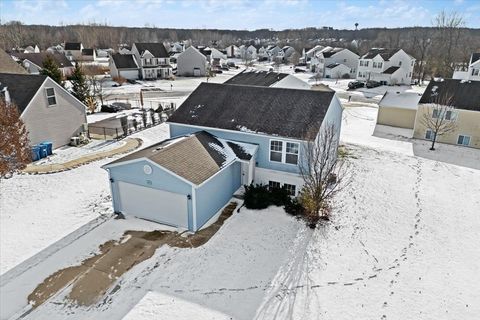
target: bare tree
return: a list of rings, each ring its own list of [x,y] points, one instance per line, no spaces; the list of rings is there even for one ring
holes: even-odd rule
[[[305,139],[307,142],[303,147],[302,153],[303,157],[299,164],[300,172],[303,178],[304,184],[300,197],[300,201],[306,210],[307,218],[310,222],[315,223],[320,217],[328,219],[331,207],[331,202],[335,194],[341,190],[349,181],[349,172],[347,162],[343,159],[338,157],[338,149],[339,137],[335,124],[328,124],[320,129],[318,137],[314,131],[307,132]]]
[[[417,75],[418,83],[420,84],[424,81],[425,75],[425,68],[427,56],[428,51],[432,43],[431,39],[430,30],[425,28],[414,28],[412,35],[412,48],[416,51],[417,55],[416,67],[417,71]]]
[[[11,103],[7,103],[3,97],[0,97],[0,137],[2,137],[0,140],[0,178],[8,178],[15,172],[24,168],[32,160],[30,146],[29,148],[28,134],[24,124],[20,117],[17,107]]]
[[[448,13],[442,10],[436,17],[434,21],[437,31],[437,38],[436,45],[437,43],[436,58],[436,66],[438,75],[445,77],[451,77],[455,69],[456,55],[463,41],[465,22],[464,17],[456,12]]]
[[[450,96],[437,94],[433,103],[424,105],[425,112],[421,115],[420,122],[421,124],[431,131],[432,137],[431,135],[432,144],[430,150],[435,150],[435,144],[438,137],[453,131],[457,128],[455,109],[452,105],[452,97]]]

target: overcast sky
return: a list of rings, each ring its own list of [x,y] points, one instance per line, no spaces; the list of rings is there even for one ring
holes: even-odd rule
[[[0,17],[2,23],[13,20],[21,21],[26,24],[62,25],[80,23],[105,23],[115,26],[147,26],[182,28],[205,28],[253,30],[263,28],[279,30],[290,28],[296,28],[330,26],[341,29],[353,29],[355,21],[359,23],[359,28],[378,27],[430,26],[433,18],[440,10],[456,11],[464,15],[468,27],[480,28],[480,0],[416,0],[293,0],[0,0]]]

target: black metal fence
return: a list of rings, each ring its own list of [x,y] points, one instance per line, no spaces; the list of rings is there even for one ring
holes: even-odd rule
[[[90,139],[111,140],[117,140],[122,139],[130,135],[143,130],[160,124],[166,121],[173,112],[173,109],[167,109],[159,113],[149,110],[122,116],[123,117],[118,118],[118,127],[117,125],[109,127],[101,126],[89,125],[88,130]]]

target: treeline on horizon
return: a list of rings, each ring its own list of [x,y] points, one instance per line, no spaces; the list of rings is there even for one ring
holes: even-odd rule
[[[85,25],[81,24],[60,26],[38,25],[27,25],[14,21],[0,25],[0,47],[6,51],[33,44],[37,45],[43,50],[51,46],[67,42],[82,42],[85,48],[107,48],[118,49],[119,44],[125,44],[130,45],[135,42],[172,42],[186,40],[195,45],[211,45],[215,43],[218,47],[222,48],[232,44],[253,44],[256,39],[262,40],[262,44],[274,43],[280,45],[290,45],[300,52],[304,47],[312,47],[317,44],[346,47],[360,55],[366,52],[373,47],[401,48],[419,60],[425,61],[423,68],[429,67],[428,73],[436,72],[440,75],[447,74],[453,71],[452,63],[467,62],[471,53],[480,49],[480,29],[466,28],[461,17],[445,14],[437,19],[436,25],[431,27],[376,28],[370,28],[355,30],[341,30],[330,28],[317,28],[289,29],[278,31],[266,29],[252,30],[190,29],[181,29],[150,27],[117,27],[105,25],[93,24]],[[426,61],[430,57],[446,50],[446,56]],[[356,44],[351,43],[356,39]]]

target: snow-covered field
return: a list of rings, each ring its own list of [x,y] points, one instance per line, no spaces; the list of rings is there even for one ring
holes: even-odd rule
[[[440,145],[434,153],[428,152],[428,143],[410,139],[408,131],[375,126],[377,110],[372,103],[361,107],[348,107],[343,114],[342,142],[348,147],[354,172],[352,183],[337,195],[332,223],[313,231],[275,207],[260,211],[242,209],[229,218],[214,237],[202,247],[187,249],[159,247],[153,257],[139,264],[122,276],[101,302],[91,307],[76,307],[64,302],[69,286],[28,314],[27,295],[51,273],[76,263],[98,251],[98,246],[107,240],[117,239],[128,229],[151,230],[158,225],[136,219],[112,220],[107,175],[100,166],[113,159],[98,161],[70,171],[47,175],[18,175],[0,182],[0,319],[17,319],[22,313],[25,319],[199,319],[475,319],[480,315],[480,251],[477,246],[480,241],[480,197],[480,151],[468,148]],[[147,146],[168,136],[168,126],[164,124],[132,135],[142,139]]]

